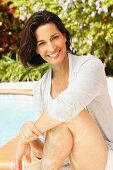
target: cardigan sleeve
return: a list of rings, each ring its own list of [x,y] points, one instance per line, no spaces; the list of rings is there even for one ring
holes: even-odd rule
[[[41,84],[41,80],[39,80],[35,85],[34,89],[33,90],[34,105],[34,107],[36,114],[36,119],[38,119],[42,113],[44,109],[43,110],[44,106],[43,102],[43,98],[42,95],[43,97],[42,93]]]
[[[49,101],[48,104],[48,113],[55,119],[61,122],[66,122],[68,121],[79,114],[80,112],[98,96],[104,85],[104,81],[103,80],[105,77],[104,66],[99,58],[93,58],[86,61],[82,64],[81,65],[78,71],[77,76],[74,77],[69,85],[67,89],[62,92],[54,99]],[[74,71],[73,69],[73,73],[74,75]]]

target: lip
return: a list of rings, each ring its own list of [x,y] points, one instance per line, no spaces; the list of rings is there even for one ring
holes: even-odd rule
[[[57,58],[59,55],[61,50],[59,50],[59,51],[53,54],[52,54],[47,55],[51,58]]]

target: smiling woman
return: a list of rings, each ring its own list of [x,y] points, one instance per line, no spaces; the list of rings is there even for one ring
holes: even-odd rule
[[[51,23],[52,24],[47,24],[40,26],[37,30],[36,28],[35,34],[37,41],[37,46],[36,50],[38,54],[40,54],[45,61],[53,65],[56,64],[61,64],[64,59],[64,58],[67,59],[65,56],[66,52],[66,35],[61,33],[58,29],[55,24]],[[45,30],[46,28],[46,32]]]
[[[31,162],[30,153],[31,149],[35,157],[42,159],[39,169],[60,169],[63,165],[65,158],[70,157],[70,165],[72,169],[82,169],[87,170],[92,169],[105,170],[103,169],[109,170],[108,165],[113,169],[111,164],[109,162],[113,148],[113,112],[107,85],[106,77],[103,63],[96,57],[91,55],[83,56],[79,56],[73,55],[70,49],[70,32],[67,30],[59,17],[53,13],[48,11],[38,11],[30,17],[25,25],[22,36],[20,46],[20,59],[25,66],[33,65],[35,66],[40,63],[40,59],[51,64],[51,67],[37,83],[34,89],[34,96],[37,113],[37,118],[36,122],[25,123],[20,129],[20,139],[16,153],[16,165],[18,170],[22,169],[22,158],[24,154],[27,160]],[[40,141],[39,136],[46,133],[46,138],[45,142],[39,145]],[[32,167],[31,170],[37,169]]]

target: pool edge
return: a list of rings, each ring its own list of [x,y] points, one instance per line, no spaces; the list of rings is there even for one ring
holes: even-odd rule
[[[14,94],[27,95],[33,95],[33,90],[31,89],[0,89],[0,94]]]

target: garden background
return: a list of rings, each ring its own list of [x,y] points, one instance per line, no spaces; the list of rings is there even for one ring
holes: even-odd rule
[[[24,68],[20,62],[18,57],[19,41],[20,43],[21,32],[26,21],[30,16],[33,13],[40,10],[48,10],[53,12],[57,14],[62,19],[66,26],[66,27],[70,32],[72,39],[72,43],[71,47],[74,54],[78,55],[82,55],[91,54],[95,55],[101,59],[105,66],[105,69],[107,76],[113,76],[113,0],[15,0],[11,1],[7,0],[0,0],[0,82],[7,82],[30,81],[34,81],[40,79],[45,72],[46,72],[49,67],[50,66],[46,63],[36,68],[28,67],[30,68]]]

